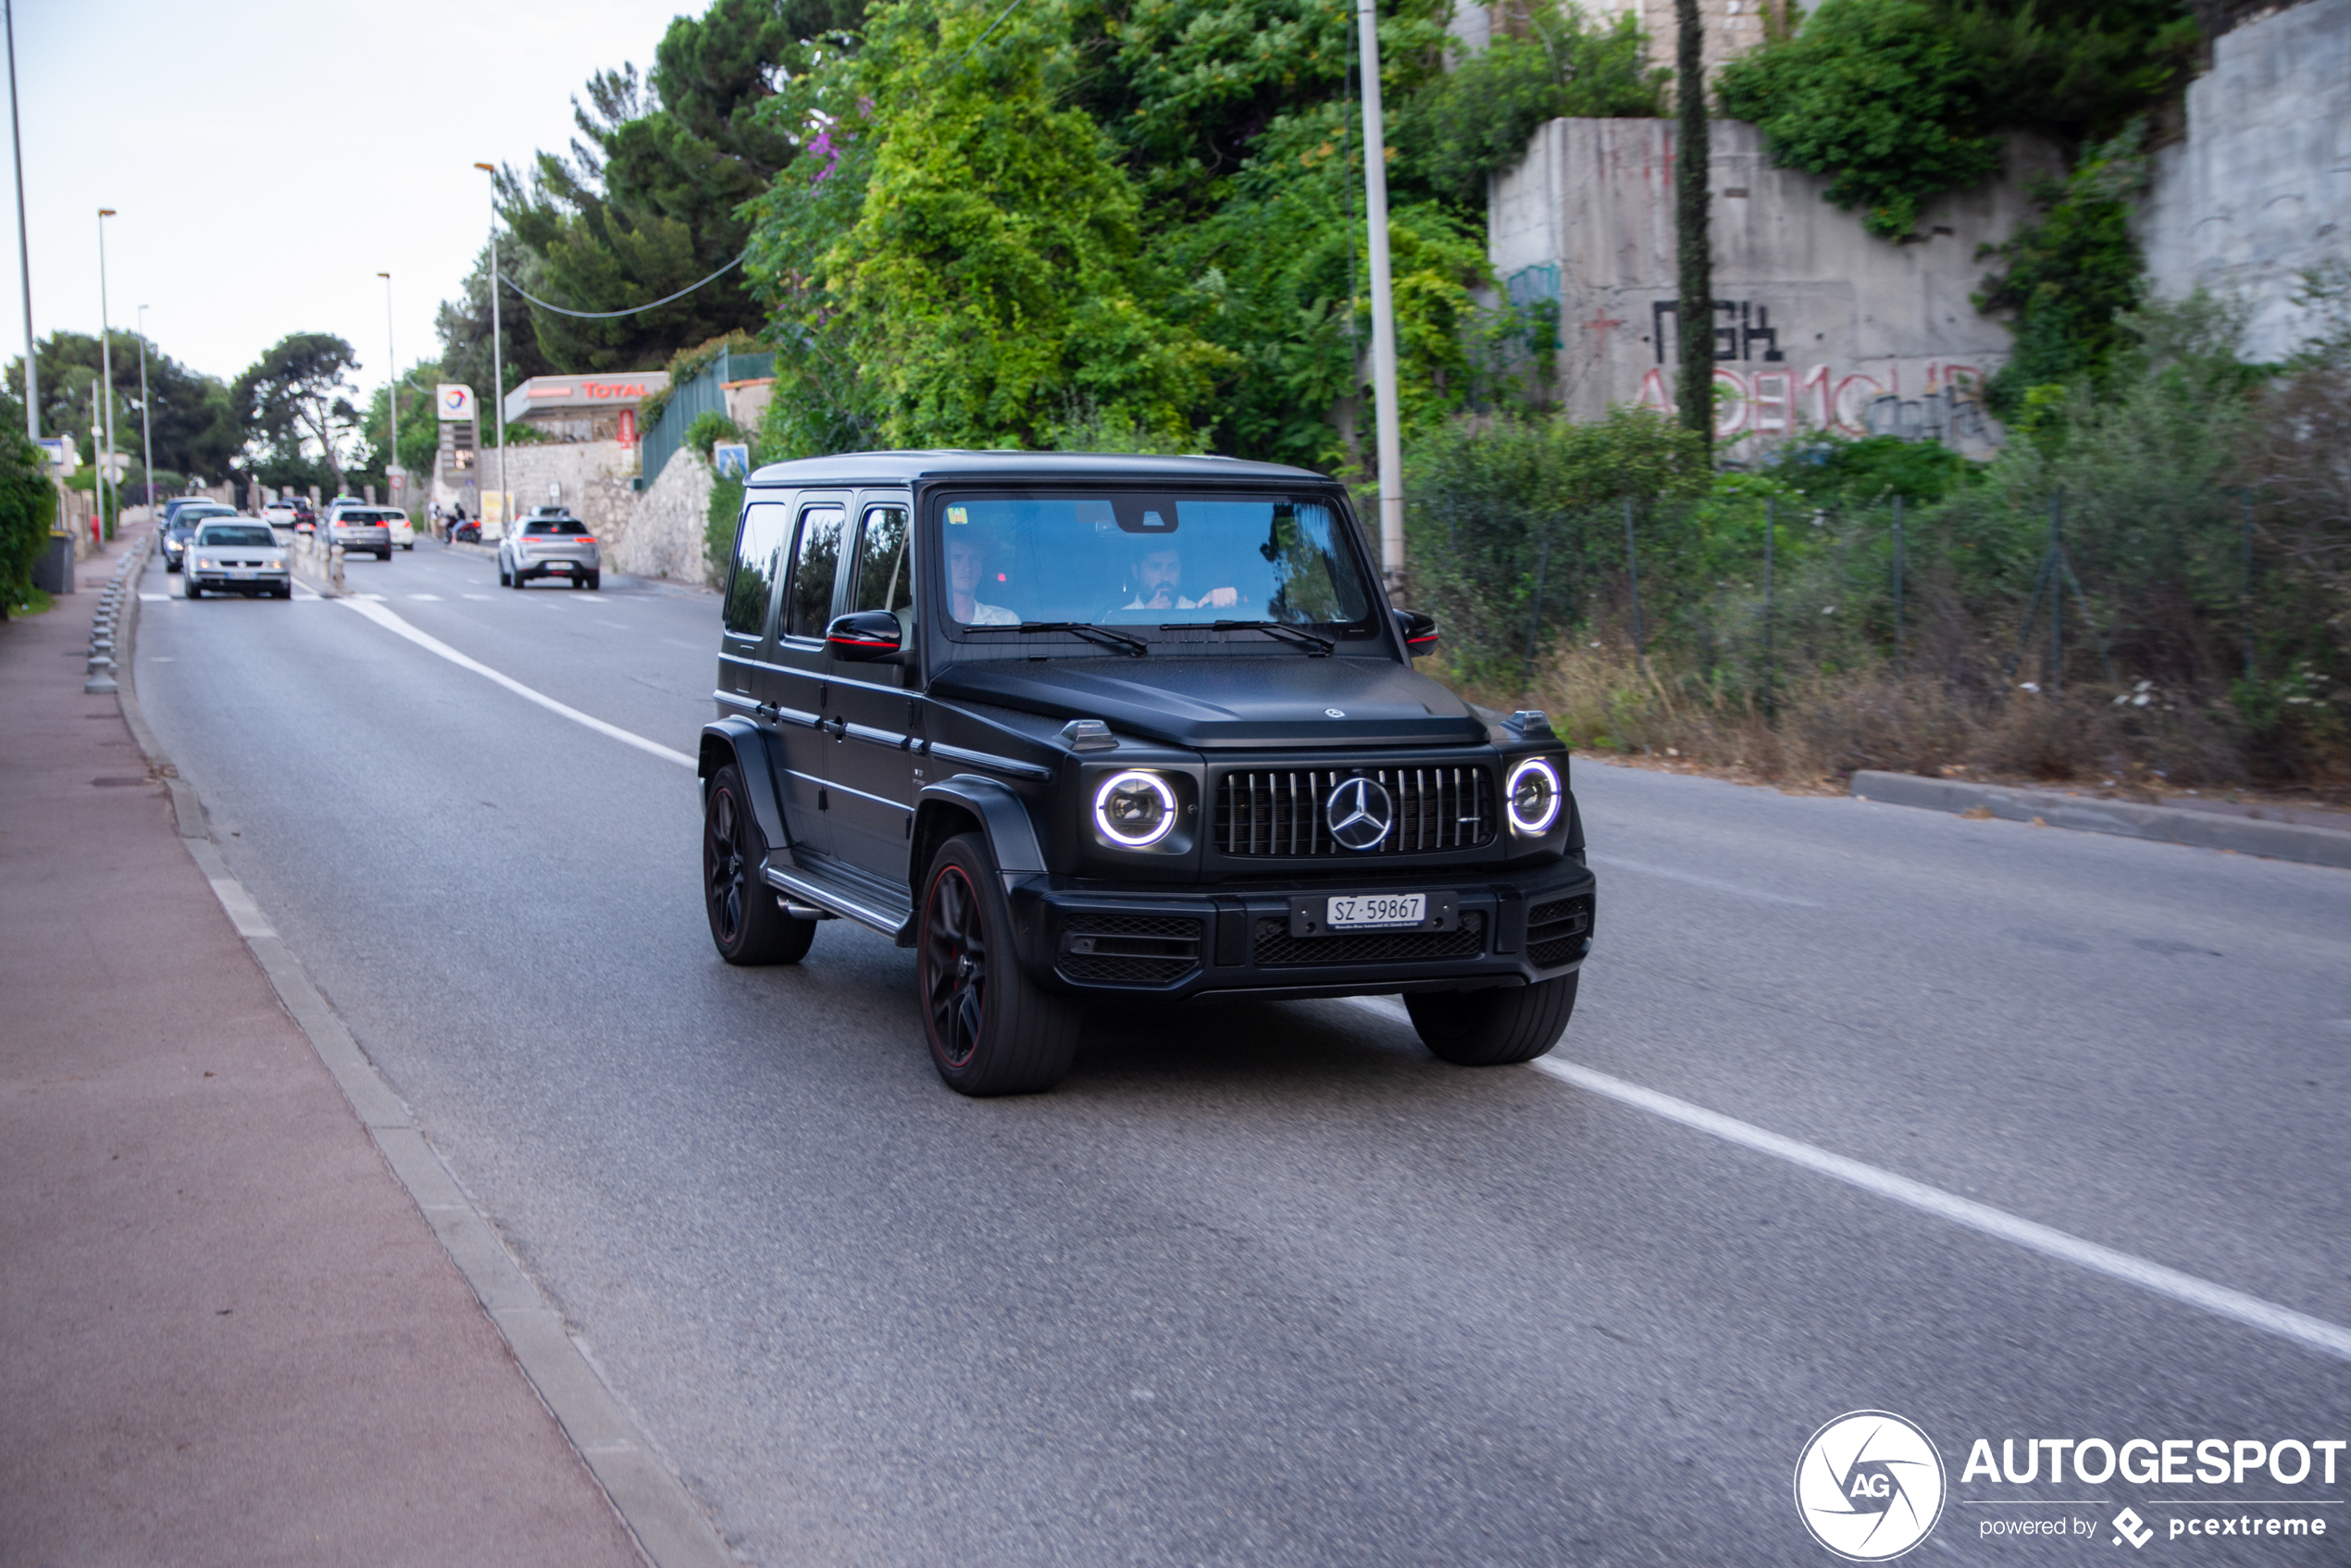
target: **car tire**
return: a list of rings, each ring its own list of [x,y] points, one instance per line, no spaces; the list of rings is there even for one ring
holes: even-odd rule
[[[510,578],[503,561],[499,564],[498,572],[498,585],[503,588],[510,586]]]
[[[1426,1048],[1442,1060],[1462,1066],[1486,1066],[1524,1063],[1548,1053],[1561,1039],[1574,1011],[1579,971],[1528,986],[1412,994],[1403,999],[1415,1029]]]
[[[183,598],[192,601],[202,598],[202,590],[193,579],[183,581]]]
[[[1016,957],[1008,902],[986,843],[977,834],[964,834],[941,846],[925,879],[916,935],[918,988],[927,1039],[935,1066],[950,1088],[974,1098],[1043,1091],[1057,1086],[1069,1070],[1080,1032],[1081,1013],[1075,1002],[1045,992],[1026,973]]]
[[[600,591],[601,584],[601,571],[588,573],[585,579],[585,588],[591,591]]]
[[[404,543],[401,548],[404,551],[413,553],[415,546],[413,541]]]
[[[722,767],[713,779],[706,797],[703,844],[703,882],[706,910],[714,942],[725,963],[745,966],[798,963],[809,952],[818,922],[790,917],[779,906],[777,896],[759,877],[768,849],[753,812],[740,767],[731,763]]]

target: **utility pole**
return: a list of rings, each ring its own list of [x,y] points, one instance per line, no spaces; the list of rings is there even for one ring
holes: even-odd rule
[[[1699,435],[1710,455],[1713,438],[1714,315],[1710,267],[1710,152],[1703,54],[1704,33],[1698,0],[1676,0],[1678,28],[1677,90],[1678,124],[1674,171],[1678,268],[1676,314],[1679,341],[1678,405],[1683,425]]]
[[[29,248],[17,84],[13,44],[13,4],[0,6],[0,19],[5,17],[11,106],[11,128],[14,151],[26,344],[25,358],[25,398],[28,436],[37,442],[42,434],[30,279]]]
[[[143,467],[146,503],[151,521],[155,515],[155,487],[152,450],[151,411],[144,349],[146,344],[143,330],[143,313],[149,306],[142,303],[137,313],[140,353],[143,435]]]
[[[1391,598],[1401,599],[1405,590],[1404,532],[1405,503],[1401,469],[1396,332],[1394,321],[1376,7],[1376,0],[1357,0],[1356,12],[1363,82],[1363,115],[1369,266],[1374,348],[1375,416],[1377,427],[1377,478],[1381,513],[1381,542],[1386,583]]]
[[[479,162],[473,167],[491,175],[490,247],[491,276],[493,382],[490,402],[497,436],[498,471],[498,492],[501,501],[500,533],[507,531],[509,504],[505,452],[502,348],[503,337],[500,312],[500,281],[496,239],[495,169],[491,164]]]
[[[386,281],[388,361],[390,367],[388,378],[388,406],[390,417],[390,454],[387,465],[387,491],[392,489],[393,470],[401,467],[398,442],[397,416],[397,398],[401,381],[397,364],[392,293],[391,274],[387,271],[377,274]],[[404,505],[406,498],[404,489],[397,501]]]
[[[110,360],[110,328],[108,321],[104,237],[105,219],[116,215],[116,209],[103,208],[98,209],[102,327],[101,342],[102,371],[99,390],[104,408],[104,431],[100,472],[93,481],[93,492],[100,500],[100,515],[103,521],[105,487],[113,481],[114,426]],[[116,492],[116,504],[119,508],[118,486]]]

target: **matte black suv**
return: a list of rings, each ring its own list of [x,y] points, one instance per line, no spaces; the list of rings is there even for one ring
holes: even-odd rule
[[[1281,998],[1399,993],[1429,1050],[1465,1065],[1526,1061],[1549,1050],[1570,1019],[1596,902],[1564,749],[1540,714],[1483,715],[1410,666],[1437,639],[1428,617],[1390,607],[1341,487],[1303,469],[1218,459],[934,452],[862,454],[768,466],[750,479],[725,600],[715,718],[701,736],[705,904],[719,954],[734,964],[798,962],[822,919],[848,918],[914,948],[927,1044],[947,1083],[972,1095],[1046,1089],[1068,1068],[1083,999],[1167,1000],[1231,992]]]

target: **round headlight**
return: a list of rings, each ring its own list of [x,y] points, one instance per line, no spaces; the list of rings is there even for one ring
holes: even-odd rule
[[[1176,802],[1167,783],[1156,774],[1128,770],[1105,778],[1096,792],[1093,814],[1099,829],[1113,841],[1125,847],[1142,848],[1158,842],[1171,831],[1176,821]]]
[[[1515,765],[1509,777],[1506,790],[1510,821],[1514,830],[1526,835],[1538,835],[1548,830],[1556,820],[1563,795],[1557,771],[1547,759],[1531,756]]]

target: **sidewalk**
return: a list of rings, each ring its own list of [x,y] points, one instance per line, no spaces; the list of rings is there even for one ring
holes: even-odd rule
[[[43,617],[0,626],[0,1563],[643,1564],[635,1541],[278,994],[198,866],[115,698],[83,695],[83,655],[99,591],[136,534],[80,566],[82,591]]]

